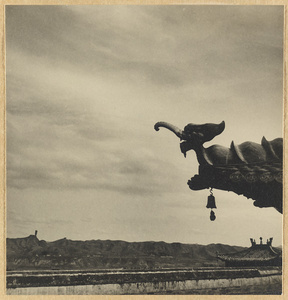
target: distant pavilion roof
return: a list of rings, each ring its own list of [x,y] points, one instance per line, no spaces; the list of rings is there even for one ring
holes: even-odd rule
[[[268,239],[266,244],[262,244],[262,238],[260,238],[260,244],[256,244],[255,240],[251,239],[250,239],[252,244],[250,248],[235,253],[227,254],[218,254],[217,257],[218,258],[223,261],[233,263],[233,262],[238,263],[242,262],[244,263],[248,263],[267,262],[279,259],[283,258],[282,257],[282,253],[279,249],[272,247],[272,237],[268,242]]]

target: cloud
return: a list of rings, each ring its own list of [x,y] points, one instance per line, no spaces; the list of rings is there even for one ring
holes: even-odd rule
[[[63,224],[70,224],[73,222],[70,220],[61,220],[54,218],[49,218],[49,220],[37,217],[33,216],[33,218],[27,218],[27,216],[22,216],[17,213],[14,211],[9,211],[9,218],[13,219],[13,223],[14,222],[20,225],[17,226],[29,226],[37,224],[45,225],[49,225],[52,223],[56,223],[60,225]]]
[[[142,120],[135,120],[135,108],[139,100],[134,104],[131,100],[119,99],[113,101],[114,92],[110,95],[102,91],[109,88],[109,83],[105,83],[99,88],[94,86],[95,79],[83,74],[70,74],[67,69],[57,70],[45,64],[45,68],[36,60],[34,65],[32,57],[26,56],[26,63],[19,69],[13,70],[9,69],[7,77],[8,81],[7,114],[8,186],[22,189],[33,188],[59,188],[70,189],[85,188],[113,190],[128,194],[136,194],[159,193],[162,186],[161,179],[168,170],[161,171],[163,165],[168,168],[170,164],[164,163],[156,159],[145,138],[154,135],[153,123],[148,127],[143,127]],[[14,58],[14,63],[22,64],[22,60],[17,56],[17,52],[10,50],[10,58]],[[79,84],[83,88],[79,92]],[[154,173],[158,169],[158,176]]]
[[[164,130],[155,133],[153,126],[158,121],[168,121],[182,128],[188,123],[226,122],[225,132],[211,142],[228,146],[234,139],[236,144],[248,140],[260,142],[262,135],[270,139],[281,135],[282,96],[283,6],[119,6],[6,6],[7,37],[7,156],[9,232],[20,232],[19,224],[26,224],[22,232],[34,229],[33,224],[45,220],[38,228],[52,239],[56,231],[62,237],[74,232],[77,238],[90,238],[92,233],[103,238],[177,240],[190,241],[196,238],[200,241],[211,239],[211,234],[224,240],[235,239],[228,231],[227,223],[235,223],[235,216],[228,213],[236,204],[228,204],[227,196],[220,196],[230,209],[218,213],[224,222],[212,228],[203,217],[202,205],[207,196],[205,191],[191,192],[186,183],[197,171],[198,164],[194,152],[184,159],[179,150],[179,140],[172,134]],[[260,218],[259,210],[243,203],[237,206],[240,216],[245,215],[245,209],[252,209],[247,219]],[[23,218],[16,218],[10,213],[23,214]],[[61,225],[57,220],[74,221]],[[45,226],[54,221],[49,230]],[[200,232],[190,228],[201,228]]]
[[[185,7],[179,6],[143,7],[123,6],[119,7],[107,6],[99,6],[89,7],[90,13],[83,7],[68,7],[70,8],[48,6],[40,7],[34,6],[25,8],[13,6],[7,8],[7,38],[7,49],[16,48],[36,58],[43,57],[53,66],[59,66],[65,67],[73,62],[75,73],[80,68],[92,74],[100,74],[105,77],[110,76],[126,76],[135,82],[140,81],[146,81],[150,84],[163,85],[167,88],[205,81],[229,80],[233,75],[243,79],[251,72],[258,72],[258,65],[260,61],[262,65],[262,72],[269,68],[274,68],[282,64],[282,58],[281,54],[283,39],[282,34],[283,20],[278,17],[280,11],[283,15],[283,7],[252,7],[238,6],[216,7],[195,6]],[[22,24],[20,30],[15,24]]]
[[[114,190],[122,193],[135,194],[159,193],[163,187],[161,180],[171,168],[171,164],[157,159],[146,144],[145,139],[141,142],[141,133],[135,132],[128,128],[119,128],[119,124],[115,124],[110,120],[97,122],[92,114],[87,113],[83,119],[76,110],[69,113],[67,118],[65,109],[59,110],[59,102],[54,107],[51,101],[48,112],[36,107],[37,115],[34,110],[31,114],[23,113],[13,118],[14,111],[8,114],[7,147],[8,151],[7,164],[8,186],[23,189],[31,188],[44,189],[50,188],[55,189],[60,188],[69,189],[88,188],[95,189]],[[139,134],[140,142],[134,139]],[[51,111],[59,112],[55,116]],[[154,134],[152,127],[150,134]]]

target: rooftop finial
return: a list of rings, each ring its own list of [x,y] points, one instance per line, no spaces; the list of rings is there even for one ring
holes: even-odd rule
[[[267,240],[267,245],[271,246],[272,244],[273,238],[269,238],[271,239]]]

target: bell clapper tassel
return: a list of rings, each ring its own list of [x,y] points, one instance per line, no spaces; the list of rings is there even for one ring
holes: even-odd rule
[[[210,220],[213,221],[217,218],[216,217],[214,211],[212,209],[217,208],[215,202],[215,197],[213,195],[213,188],[210,188],[210,196],[209,194],[207,203],[206,208],[210,208],[211,210],[210,215]]]
[[[210,216],[210,220],[213,221],[216,219],[216,216],[213,210],[211,208]]]

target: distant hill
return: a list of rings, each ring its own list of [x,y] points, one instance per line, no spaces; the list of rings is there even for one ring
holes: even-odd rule
[[[7,238],[7,270],[13,270],[60,269],[75,269],[79,270],[84,269],[143,269],[178,268],[184,268],[206,266],[216,266],[222,264],[216,258],[216,253],[230,253],[239,251],[244,249],[244,247],[232,246],[220,244],[211,244],[207,245],[155,242],[151,241],[147,242],[133,242],[102,240],[76,241],[70,240],[66,238],[51,242],[40,240],[34,235],[23,238]]]

